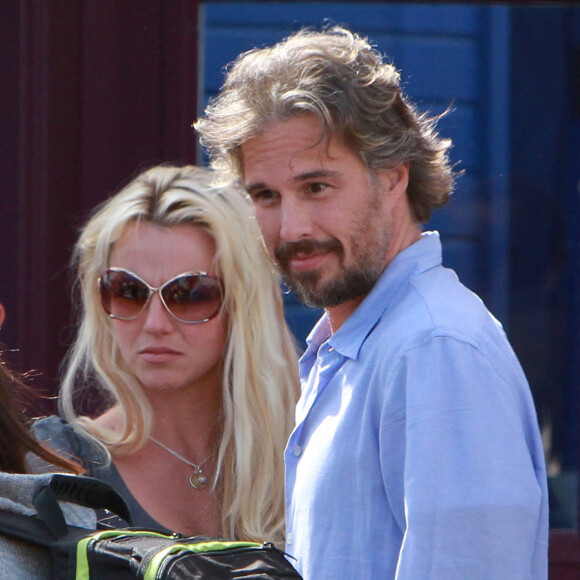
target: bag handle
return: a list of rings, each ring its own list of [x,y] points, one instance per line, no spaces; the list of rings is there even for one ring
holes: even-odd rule
[[[106,509],[113,512],[123,519],[131,526],[133,522],[129,509],[124,499],[108,484],[100,480],[91,477],[62,474],[53,474],[35,491],[33,498],[33,503],[39,516],[47,525],[55,537],[62,537],[67,531],[67,525],[59,501],[65,501],[96,510],[101,509]]]

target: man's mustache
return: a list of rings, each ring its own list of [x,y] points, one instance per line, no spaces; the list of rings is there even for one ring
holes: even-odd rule
[[[340,257],[343,253],[342,244],[337,240],[333,238],[325,241],[319,241],[307,239],[294,242],[283,242],[275,249],[274,254],[277,261],[280,266],[284,266],[288,264],[291,259],[298,255],[307,255],[328,252],[336,252]]]

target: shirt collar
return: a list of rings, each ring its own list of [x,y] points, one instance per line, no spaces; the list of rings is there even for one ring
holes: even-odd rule
[[[322,316],[309,335],[306,341],[308,346],[303,358],[315,356],[321,344],[328,340],[330,345],[346,358],[357,359],[362,345],[374,327],[387,310],[397,303],[400,295],[405,293],[410,279],[442,263],[442,252],[439,234],[435,231],[422,232],[420,239],[399,253],[382,274],[374,288],[336,333],[332,335],[327,313]]]

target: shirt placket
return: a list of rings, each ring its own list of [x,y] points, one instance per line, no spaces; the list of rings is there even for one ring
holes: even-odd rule
[[[294,489],[297,467],[304,450],[304,441],[303,434],[308,417],[320,396],[336,374],[342,363],[342,357],[334,348],[325,342],[320,348],[316,360],[311,369],[308,377],[307,386],[304,392],[306,398],[297,411],[296,420],[296,426],[288,442],[285,455],[286,468],[287,516],[288,528],[287,543],[291,545],[293,537],[293,515],[290,498]]]

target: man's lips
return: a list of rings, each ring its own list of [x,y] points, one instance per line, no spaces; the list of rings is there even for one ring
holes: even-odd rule
[[[180,352],[169,347],[155,346],[150,346],[139,350],[138,354],[141,359],[147,362],[154,363],[160,363],[169,362],[181,356]]]
[[[335,238],[323,241],[307,240],[303,240],[296,242],[285,242],[280,244],[275,251],[275,256],[278,263],[283,271],[294,270],[310,270],[320,266],[328,254],[334,253],[341,257],[343,253],[342,245]]]
[[[313,270],[320,266],[329,252],[323,252],[316,252],[307,254],[301,253],[297,254],[290,259],[288,263],[290,269],[296,271]]]

